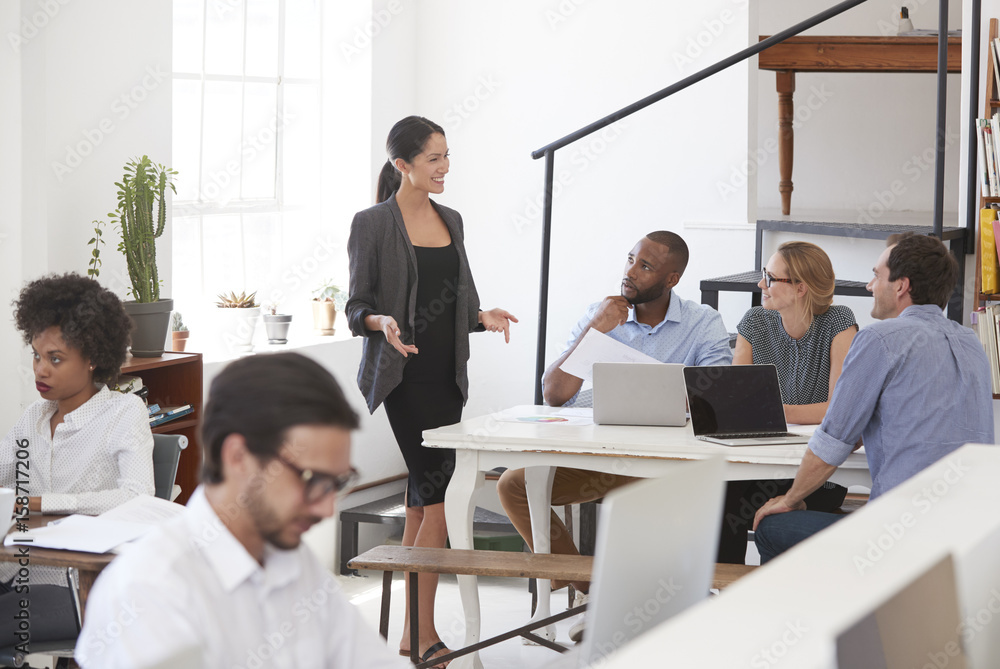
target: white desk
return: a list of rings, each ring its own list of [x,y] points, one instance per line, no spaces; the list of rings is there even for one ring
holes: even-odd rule
[[[446,493],[445,510],[451,544],[455,548],[473,548],[472,525],[476,494],[484,482],[484,473],[498,467],[527,468],[526,480],[535,549],[539,552],[549,551],[549,504],[554,466],[578,468],[627,476],[652,477],[663,475],[688,461],[719,453],[727,462],[727,480],[794,478],[806,445],[750,447],[735,448],[710,444],[694,438],[690,425],[680,428],[545,424],[502,421],[500,415],[554,414],[556,408],[529,406],[518,407],[496,414],[466,420],[461,423],[424,432],[425,446],[456,448],[456,468]],[[481,616],[476,577],[459,575],[458,579],[466,622],[466,646],[479,641]],[[862,451],[851,455],[831,479],[839,484],[872,486],[866,458]],[[535,618],[548,614],[549,582],[539,583],[539,604]],[[483,667],[476,653],[453,661],[452,669]]]
[[[720,596],[706,600],[628,644],[601,665],[606,669],[631,669],[661,665],[665,650],[669,652],[670,666],[727,669],[738,667],[794,667],[798,669],[833,669],[886,666],[875,648],[858,645],[857,652],[875,653],[853,663],[838,655],[838,641],[858,628],[871,630],[874,616],[889,667],[997,667],[1000,654],[1000,518],[995,511],[1000,505],[1000,449],[992,445],[966,445],[733,585]],[[930,582],[919,580],[928,569],[950,555],[952,571]],[[956,656],[960,637],[967,659]]]

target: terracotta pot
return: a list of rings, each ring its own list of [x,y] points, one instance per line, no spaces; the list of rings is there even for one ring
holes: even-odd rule
[[[190,335],[190,331],[172,331],[172,350],[176,352],[181,352],[185,351],[186,343]]]
[[[319,335],[329,336],[335,334],[334,324],[337,312],[336,307],[334,302],[323,302],[313,300],[312,306],[314,321],[314,328]]]

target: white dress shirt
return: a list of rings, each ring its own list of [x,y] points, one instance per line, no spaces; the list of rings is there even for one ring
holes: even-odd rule
[[[388,649],[383,639],[365,625],[357,611],[344,597],[330,571],[323,568],[304,544],[293,550],[280,550],[266,543],[264,565],[259,564],[222,523],[200,487],[193,494],[184,513],[141,538],[102,573],[89,596],[84,625],[76,649],[76,660],[85,669],[138,669],[171,665],[171,659],[183,657],[184,669],[286,668],[291,669],[405,669],[410,664]]]
[[[53,434],[49,423],[57,408],[56,401],[40,400],[31,404],[0,444],[0,486],[14,488],[19,481],[22,495],[41,496],[42,513],[79,513],[96,515],[119,505],[140,494],[154,495],[152,456],[153,441],[146,407],[138,397],[110,391],[103,385],[97,393],[77,409],[65,415]],[[28,451],[29,469],[16,469],[17,450]]]

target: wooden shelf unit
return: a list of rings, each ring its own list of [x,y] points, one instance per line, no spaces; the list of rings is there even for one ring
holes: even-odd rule
[[[984,117],[991,118],[996,111],[1000,111],[1000,99],[996,85],[996,78],[991,51],[993,41],[1000,33],[1000,21],[994,18],[989,20],[989,40],[985,48],[986,72],[986,90],[984,108]],[[987,302],[1000,301],[1000,294],[987,294],[982,292],[981,243],[981,233],[979,223],[979,216],[977,210],[975,236],[975,251],[976,255],[974,285],[977,298],[976,306],[981,307]],[[979,203],[979,211],[989,205],[1000,203],[1000,197],[984,196],[980,194]],[[978,173],[970,174],[968,178],[979,180],[980,177]],[[993,399],[1000,399],[1000,394],[993,394]],[[978,128],[972,128],[972,132],[978,132]],[[981,170],[983,165],[976,168]]]
[[[153,434],[180,434],[188,437],[189,445],[181,454],[176,481],[181,487],[181,494],[176,501],[184,504],[199,483],[202,452],[198,432],[198,426],[203,406],[203,363],[201,353],[182,353],[165,351],[160,358],[134,358],[130,356],[120,370],[123,374],[139,376],[149,391],[147,399],[150,404],[157,403],[163,406],[191,404],[194,409],[193,413],[152,428]]]

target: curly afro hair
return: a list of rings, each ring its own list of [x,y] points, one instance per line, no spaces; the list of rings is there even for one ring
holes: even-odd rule
[[[76,274],[68,273],[61,276],[52,275],[27,283],[14,303],[16,327],[29,346],[34,337],[53,326],[59,327],[63,338],[71,346],[79,350],[94,366],[94,381],[113,385],[119,375],[121,366],[126,359],[133,324],[118,297],[92,280]]]

